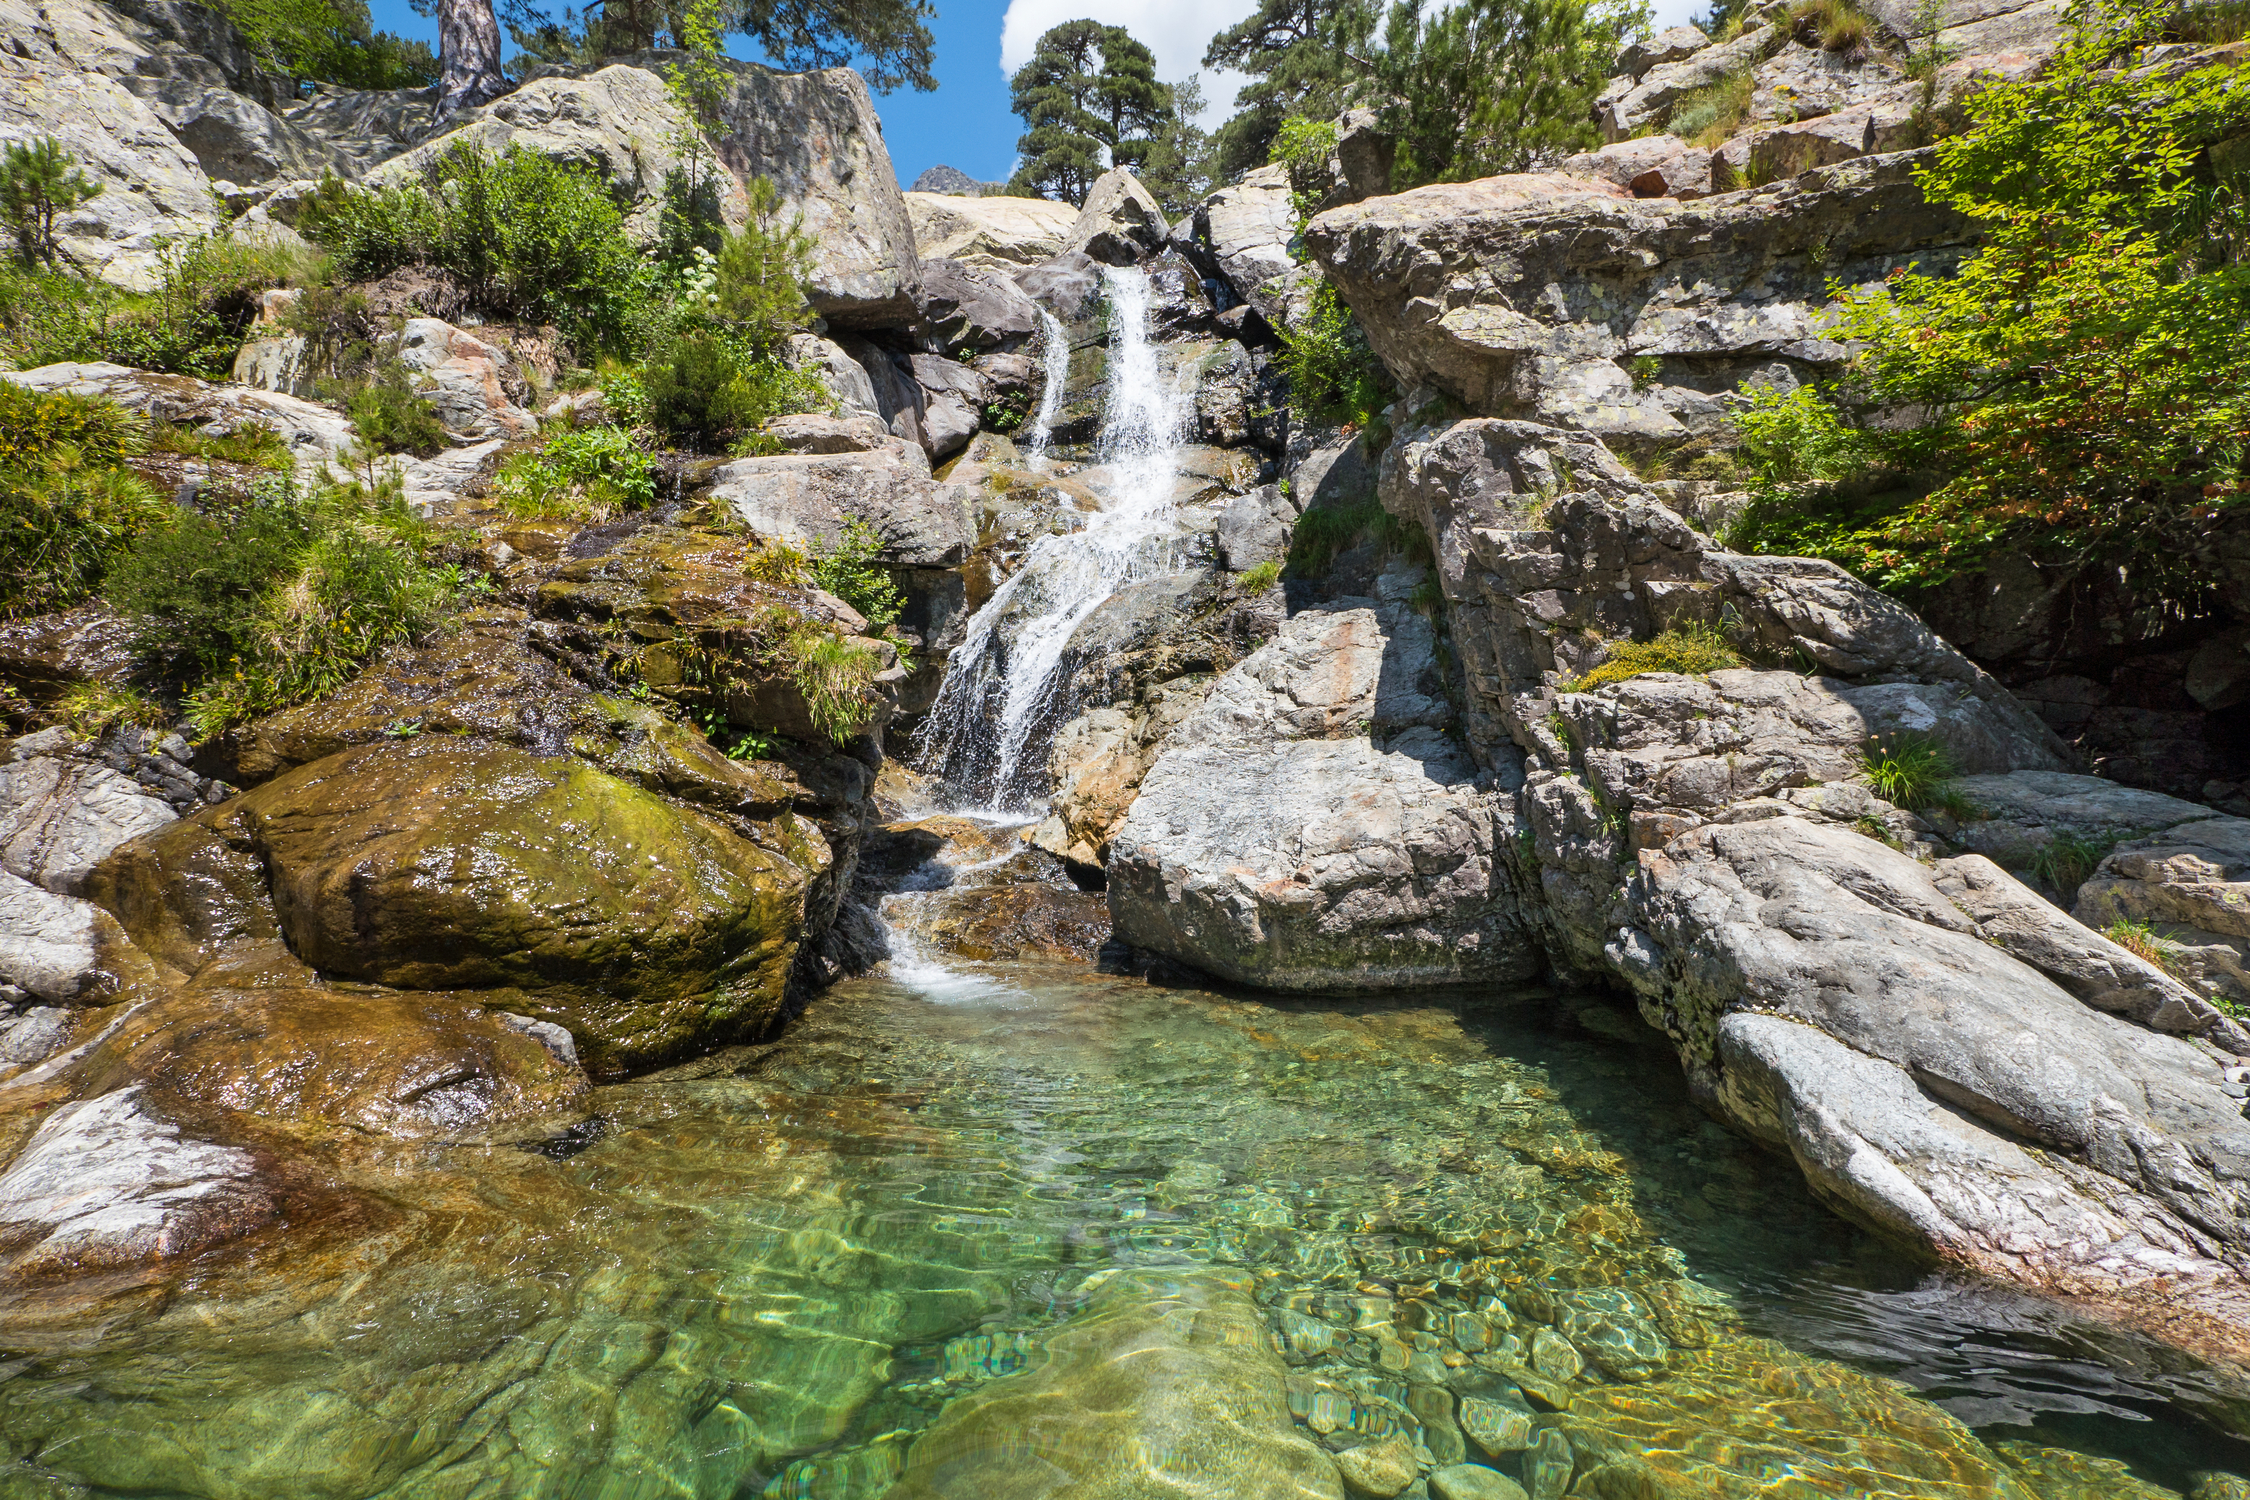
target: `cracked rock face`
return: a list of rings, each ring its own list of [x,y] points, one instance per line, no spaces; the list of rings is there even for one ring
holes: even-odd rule
[[[1518,925],[1518,898],[1499,853],[1514,823],[1506,778],[1480,772],[1452,730],[1427,623],[1396,605],[1346,599],[1290,620],[1278,637],[1231,670],[1170,737],[1109,849],[1110,906],[1123,939],[1228,978],[1286,990],[1364,990],[1469,980],[1512,983],[1534,977],[1540,962]]]

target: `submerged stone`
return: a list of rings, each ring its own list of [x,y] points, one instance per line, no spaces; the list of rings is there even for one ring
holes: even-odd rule
[[[1502,1398],[1483,1396],[1471,1396],[1462,1398],[1457,1417],[1462,1428],[1485,1452],[1496,1455],[1522,1450],[1532,1443],[1534,1431],[1534,1413],[1526,1406]]]

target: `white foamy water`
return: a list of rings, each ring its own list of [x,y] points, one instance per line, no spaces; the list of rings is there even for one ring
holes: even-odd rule
[[[1054,419],[1059,411],[1068,377],[1070,349],[1067,331],[1051,313],[1041,309],[1044,338],[1044,381],[1041,397],[1027,441],[1028,465],[1035,471],[1045,470]]]
[[[1183,553],[1172,498],[1193,395],[1189,371],[1168,371],[1149,332],[1149,284],[1136,269],[1104,269],[1112,319],[1108,391],[1096,457],[1110,477],[1104,507],[1077,531],[1040,538],[1019,568],[969,621],[963,643],[953,653],[923,734],[924,764],[942,779],[956,807],[1001,815],[1039,810],[1050,792],[1045,762],[1054,732],[1068,717],[1066,657],[1078,626],[1127,581],[1179,571]],[[1059,402],[1059,380],[1050,378],[1049,394]],[[1051,364],[1057,330],[1050,330]]]

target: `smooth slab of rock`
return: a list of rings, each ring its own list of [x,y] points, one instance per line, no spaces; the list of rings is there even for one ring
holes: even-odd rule
[[[2008,773],[1957,776],[1947,786],[1972,808],[1953,839],[1970,850],[2019,869],[2053,839],[2065,835],[2093,841],[2146,834],[2215,816],[2210,807],[2092,776],[2062,771],[2025,770]]]
[[[45,889],[0,870],[0,980],[15,985],[46,1001],[66,1003],[96,996],[111,987],[114,977],[105,969],[105,957],[126,941],[122,930],[109,914],[90,902]]]
[[[1272,1349],[1262,1315],[1243,1287],[1213,1272],[1117,1272],[1097,1293],[1090,1308],[1048,1335],[1042,1362],[956,1397],[909,1449],[905,1471],[888,1500],[997,1500],[1001,1497],[1070,1496],[1075,1500],[1342,1500],[1336,1464],[1293,1425],[1285,1396],[1285,1368]]]
[[[162,798],[149,794],[135,781],[103,765],[42,755],[0,767],[0,869],[58,893],[81,894],[92,870],[120,844],[172,822],[178,814]]]
[[[391,1138],[523,1139],[565,1128],[585,1118],[591,1091],[585,1074],[551,1044],[472,1000],[432,993],[349,995],[332,989],[276,988],[232,991],[183,990],[142,1010],[74,1067],[81,1086],[102,1094],[144,1083],[173,1103],[311,1125],[339,1125]]]
[[[1074,206],[1045,199],[998,196],[969,198],[917,191],[904,194],[919,255],[925,260],[947,260],[1006,272],[1040,263],[1060,253],[1079,212]]]
[[[950,347],[990,348],[1030,334],[1040,328],[1039,309],[1006,274],[947,259],[925,259],[921,266],[925,313],[935,335]]]
[[[958,486],[938,482],[885,454],[848,453],[739,459],[718,469],[710,494],[713,505],[724,506],[755,532],[802,546],[838,544],[851,520],[866,521],[880,539],[882,562],[904,567],[953,567],[966,560],[976,537],[967,494]]]
[[[1285,990],[1371,989],[1474,980],[1517,982],[1540,966],[1519,925],[1519,903],[1500,857],[1513,808],[1442,727],[1451,725],[1427,624],[1403,608],[1349,599],[1292,619],[1275,638],[1228,673],[1172,736],[1109,848],[1109,904],[1120,938],[1238,982]]]
[[[256,1159],[248,1151],[190,1137],[151,1109],[137,1086],[65,1105],[46,1119],[0,1177],[0,1245],[13,1250],[12,1269],[21,1276],[112,1269],[183,1257],[253,1230],[272,1216],[274,1204],[259,1182]]]
[[[409,989],[522,988],[536,1017],[567,1026],[597,1077],[666,1058],[700,1041],[760,1026],[776,1012],[803,918],[807,874],[717,821],[573,759],[421,739],[366,745],[293,770],[185,825],[210,831],[263,862],[280,926],[294,953],[318,971]],[[126,890],[119,905],[162,903],[163,897]]]

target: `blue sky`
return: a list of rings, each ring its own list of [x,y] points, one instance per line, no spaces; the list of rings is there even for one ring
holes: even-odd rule
[[[1007,73],[1027,59],[1037,36],[1051,25],[1083,16],[1127,27],[1156,53],[1160,76],[1171,82],[1197,70],[1209,37],[1253,10],[1255,0],[938,0],[939,13],[932,22],[939,89],[927,94],[904,89],[876,100],[894,167],[905,185],[930,166],[947,163],[983,180],[1003,180],[1010,174],[1021,124],[1008,109]],[[435,21],[415,14],[405,0],[370,0],[375,27],[436,42]],[[1676,24],[1705,7],[1706,0],[1656,0],[1657,26]],[[1234,81],[1206,74],[1203,81],[1213,109],[1205,123],[1224,119]],[[733,50],[749,56],[738,37]]]

